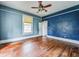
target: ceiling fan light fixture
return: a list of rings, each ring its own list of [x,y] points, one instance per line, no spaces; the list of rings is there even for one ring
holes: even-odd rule
[[[44,11],[47,12],[46,8],[53,6],[51,5],[53,4],[49,4],[44,6],[42,3],[42,1],[38,1],[39,5],[38,7],[30,7],[33,9],[38,9],[37,13]]]

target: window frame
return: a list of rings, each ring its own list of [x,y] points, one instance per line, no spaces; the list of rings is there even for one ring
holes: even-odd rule
[[[22,30],[23,34],[24,35],[29,35],[33,34],[33,17],[28,15],[23,14],[22,18],[23,26],[23,30],[22,28],[23,32]],[[31,32],[27,33],[28,32],[24,32],[24,17],[29,17],[27,16],[32,17],[32,21]]]

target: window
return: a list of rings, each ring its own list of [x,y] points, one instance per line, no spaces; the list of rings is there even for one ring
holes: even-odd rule
[[[27,34],[31,34],[32,33],[32,29],[33,27],[32,28],[33,24],[33,17],[25,15],[23,17],[24,29],[24,33]]]

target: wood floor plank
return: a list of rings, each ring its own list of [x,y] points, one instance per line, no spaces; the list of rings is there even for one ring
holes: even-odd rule
[[[6,46],[0,49],[0,58],[1,56],[6,57],[19,57],[17,56],[24,57],[71,57],[76,56],[74,57],[79,57],[79,47],[76,47],[72,45],[67,44],[69,43],[63,43],[65,42],[61,41],[58,40],[45,37],[40,37],[42,36],[38,37],[35,37],[31,38],[21,41],[10,43]]]

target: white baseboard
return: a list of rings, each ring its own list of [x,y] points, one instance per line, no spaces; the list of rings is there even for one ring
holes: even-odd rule
[[[32,36],[22,37],[9,39],[4,40],[0,40],[0,44],[12,42],[23,40],[25,40],[29,38],[41,36],[42,35],[34,35]]]
[[[70,39],[63,38],[52,36],[47,35],[48,38],[52,38],[57,40],[61,40],[67,42],[73,43],[79,46],[79,41],[74,40]]]
[[[54,39],[63,41],[73,43],[79,46],[79,41],[74,40],[70,39],[62,38],[53,36],[45,35],[34,35],[32,36],[22,37],[10,39],[2,40],[0,40],[0,44],[11,42],[19,41],[28,39],[29,38],[41,36],[43,36]]]

